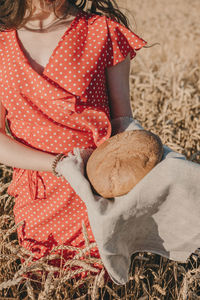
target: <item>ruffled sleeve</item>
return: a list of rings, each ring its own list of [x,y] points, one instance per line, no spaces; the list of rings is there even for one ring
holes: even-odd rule
[[[124,60],[129,53],[130,53],[130,58],[132,59],[136,56],[136,51],[140,49],[148,43],[133,32],[124,26],[113,20],[107,17],[106,18],[107,27],[108,31],[107,50],[107,67],[109,67],[115,65],[120,62]]]

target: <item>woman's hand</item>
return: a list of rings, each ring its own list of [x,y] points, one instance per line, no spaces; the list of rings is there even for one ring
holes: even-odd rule
[[[79,197],[81,198],[85,195],[85,191],[88,191],[88,197],[92,197],[92,192],[91,190],[89,181],[86,179],[84,175],[85,171],[85,167],[88,160],[93,151],[94,150],[90,148],[88,149],[84,149],[74,148],[73,153],[68,153],[68,156],[63,159],[57,163],[56,170],[58,173],[63,175],[63,176],[69,183]]]

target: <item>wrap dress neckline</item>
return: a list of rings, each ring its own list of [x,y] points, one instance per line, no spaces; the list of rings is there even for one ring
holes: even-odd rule
[[[61,45],[65,38],[72,29],[75,24],[78,20],[83,14],[83,11],[79,11],[72,21],[69,26],[61,37],[53,51],[50,56],[47,63],[43,68],[43,71],[40,73],[35,70],[32,66],[29,60],[23,50],[21,46],[21,42],[18,35],[18,32],[15,28],[14,31],[15,39],[17,47],[19,52],[20,58],[23,61],[30,67],[31,71],[36,73],[36,75],[43,77],[47,75],[45,73],[50,64],[53,63],[54,57],[56,53],[59,49]]]

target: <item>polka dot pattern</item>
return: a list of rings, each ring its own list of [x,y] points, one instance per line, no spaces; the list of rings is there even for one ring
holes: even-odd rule
[[[147,43],[122,25],[106,17],[81,11],[76,17],[57,45],[46,66],[42,75],[38,74],[31,66],[20,46],[16,29],[0,33],[0,100],[8,112],[7,117],[11,132],[16,139],[30,147],[50,153],[67,153],[75,147],[84,148],[95,148],[110,137],[111,130],[109,104],[107,91],[105,69],[120,62],[130,53],[132,59],[135,55],[136,51]],[[15,222],[25,221],[24,226],[18,228],[19,241],[22,246],[34,252],[36,259],[49,253],[53,246],[63,244],[84,247],[84,238],[82,232],[82,220],[87,227],[90,243],[95,241],[88,219],[86,207],[83,201],[78,197],[65,179],[56,177],[50,172],[43,172],[14,168],[12,181],[8,189],[8,193],[16,198],[14,208]],[[66,259],[74,255],[68,251],[63,254]],[[99,249],[95,248],[92,255],[99,257]]]

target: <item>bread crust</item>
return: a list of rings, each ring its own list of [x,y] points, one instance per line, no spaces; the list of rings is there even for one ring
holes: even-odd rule
[[[158,136],[149,131],[143,130],[134,130],[120,133],[113,136],[100,145],[91,155],[87,163],[86,170],[88,178],[94,189],[100,195],[105,198],[110,198],[123,195],[127,193],[162,159],[163,153],[163,147],[162,142]]]

